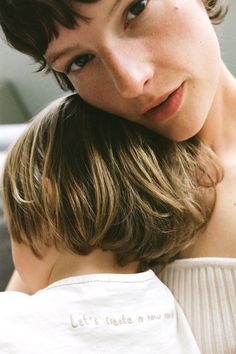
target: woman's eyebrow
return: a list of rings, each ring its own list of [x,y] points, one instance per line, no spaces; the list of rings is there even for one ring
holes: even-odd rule
[[[45,55],[45,58],[49,66],[52,67],[55,63],[56,62],[63,57],[66,56],[70,55],[75,50],[75,46],[70,46],[72,47],[64,48],[54,53],[47,55]],[[108,13],[109,16],[112,16],[114,13],[116,11],[123,1],[121,0],[116,0]],[[90,22],[92,19],[91,19],[84,17],[85,18]],[[99,3],[100,0],[98,0]]]
[[[75,46],[71,46],[71,47],[64,48],[61,50],[57,52],[48,55],[45,55],[45,58],[47,62],[50,67],[56,62],[63,57],[69,55],[75,51]]]

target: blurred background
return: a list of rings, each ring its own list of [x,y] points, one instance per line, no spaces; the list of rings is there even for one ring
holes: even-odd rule
[[[62,92],[54,79],[52,75],[47,75],[43,73],[35,73],[38,67],[32,59],[7,46],[1,39],[0,41],[0,124],[20,123],[30,118],[55,97],[59,96]]]
[[[7,147],[19,134],[24,127],[24,123],[42,109],[48,103],[55,98],[60,96],[64,93],[57,84],[53,76],[40,73],[34,73],[38,66],[29,58],[8,47],[4,42],[0,40],[0,170],[5,157],[5,152]],[[220,43],[222,52],[222,56],[226,64],[236,77],[236,23],[235,19],[236,11],[236,0],[229,0],[230,9],[228,14],[224,23],[216,28]],[[4,289],[7,282],[12,271],[12,265],[10,253],[10,247],[7,235],[5,224],[3,220],[1,198],[0,199],[0,290]],[[201,30],[201,23],[198,28]]]

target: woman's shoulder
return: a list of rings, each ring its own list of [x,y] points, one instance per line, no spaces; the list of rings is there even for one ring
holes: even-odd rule
[[[235,318],[236,308],[235,296],[236,292],[236,258],[221,258],[207,257],[205,258],[199,258],[183,259],[177,260],[168,265],[160,274],[160,278],[169,288],[179,303],[184,312],[196,338],[202,352],[212,354],[235,352],[236,344]]]
[[[162,272],[163,273],[167,272],[174,269],[179,270],[183,269],[190,270],[197,268],[206,268],[223,269],[227,268],[236,270],[236,258],[210,257],[198,257],[194,258],[188,258],[178,259],[167,265]]]
[[[182,287],[186,282],[187,286],[191,286],[191,280],[200,284],[207,283],[211,282],[213,278],[216,283],[217,280],[220,284],[226,276],[227,277],[231,278],[233,274],[236,276],[236,258],[204,257],[197,258],[178,259],[166,266],[163,270],[159,275],[160,278],[169,288]]]

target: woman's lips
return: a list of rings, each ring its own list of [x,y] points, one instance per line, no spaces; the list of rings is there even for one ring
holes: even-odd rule
[[[181,105],[183,99],[184,87],[184,83],[182,83],[175,91],[168,96],[166,100],[165,100],[160,104],[147,111],[142,115],[145,119],[155,123],[163,121],[169,118],[175,114],[177,112]]]

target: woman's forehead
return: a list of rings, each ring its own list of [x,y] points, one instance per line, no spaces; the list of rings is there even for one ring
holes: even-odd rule
[[[91,2],[75,1],[73,3],[73,11],[79,16],[76,19],[76,24],[71,28],[69,28],[60,23],[56,22],[57,31],[57,35],[52,37],[52,39],[49,44],[45,57],[50,65],[61,56],[62,52],[68,55],[73,52],[74,46],[79,46],[80,39],[83,42],[83,35],[80,36],[81,30],[85,25],[87,30],[91,31],[95,30],[97,32],[102,31],[107,25],[112,16],[115,16],[117,12],[130,5],[131,0],[96,0]]]

